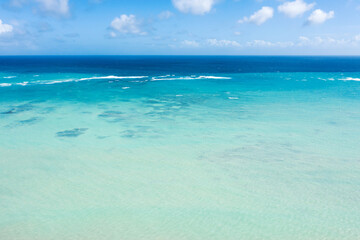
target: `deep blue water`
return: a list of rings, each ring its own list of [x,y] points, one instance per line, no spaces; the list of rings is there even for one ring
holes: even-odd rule
[[[19,71],[23,73],[40,72],[65,72],[88,73],[90,71],[94,73],[127,73],[131,75],[142,73],[160,74],[170,72],[174,74],[224,73],[250,73],[273,72],[358,72],[360,68],[360,57],[318,57],[314,56],[308,57],[289,57],[267,56],[0,56],[0,71]]]

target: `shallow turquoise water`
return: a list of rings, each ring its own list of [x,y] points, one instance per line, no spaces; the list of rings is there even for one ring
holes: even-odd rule
[[[330,239],[360,239],[360,72],[260,72],[252,73],[216,72],[198,74],[173,72],[163,75],[142,71],[137,75],[128,75],[74,72],[32,72],[8,70],[0,73],[0,239],[229,239]]]

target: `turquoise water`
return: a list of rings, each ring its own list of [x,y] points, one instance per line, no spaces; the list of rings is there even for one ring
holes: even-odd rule
[[[28,59],[30,66],[2,63],[0,76],[0,239],[198,239],[298,239],[355,240],[360,238],[360,71],[334,69],[330,63],[328,71],[319,65],[319,72],[309,69],[285,71],[278,58],[278,65],[252,72],[233,70],[245,67],[237,62],[224,68],[222,58],[210,63],[197,59],[186,59],[179,63],[172,60],[157,67],[145,65],[152,59],[145,59],[131,67],[107,64],[98,69],[80,60],[71,66]],[[273,66],[266,63],[266,58],[259,58],[264,66]],[[300,58],[305,66],[310,60]],[[206,72],[204,65],[211,65]]]

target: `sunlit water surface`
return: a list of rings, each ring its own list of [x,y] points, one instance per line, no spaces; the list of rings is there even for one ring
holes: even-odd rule
[[[241,59],[252,69],[270,63],[269,69],[245,71],[246,65],[221,58],[206,63],[206,58],[185,58],[180,63],[171,58],[168,62],[163,59],[138,58],[130,67],[113,63],[118,59],[107,59],[108,64],[97,68],[82,59],[73,60],[77,65],[65,64],[66,59],[48,61],[43,58],[11,58],[7,64],[3,58],[0,76],[0,240],[139,239],[214,239],[281,240],[296,239],[360,240],[360,70],[342,71],[322,66],[320,70],[308,69],[286,71],[286,61],[272,67],[270,59],[262,58],[253,66],[251,60]],[[310,66],[308,59],[297,59]]]

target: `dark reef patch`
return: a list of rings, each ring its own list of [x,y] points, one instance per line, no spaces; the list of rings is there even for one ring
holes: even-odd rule
[[[76,129],[68,130],[67,130],[59,132],[56,133],[57,137],[77,137],[85,133],[88,129],[89,128],[74,128]]]
[[[32,110],[33,109],[33,105],[31,104],[24,104],[20,105],[13,107],[7,111],[0,113],[3,114],[14,114],[23,112]]]
[[[110,122],[117,122],[121,121],[125,119],[124,113],[119,111],[106,111],[98,115],[98,117],[105,119]]]
[[[129,138],[131,138],[138,137],[138,133],[136,131],[132,130],[127,130],[125,131],[124,131],[120,134],[122,134],[122,137]]]
[[[41,118],[33,117],[25,120],[18,121],[20,122],[18,123],[22,125],[33,124],[39,121]]]
[[[103,112],[104,113],[98,115],[99,117],[106,118],[118,118],[123,116],[123,112],[117,111],[107,111]]]

